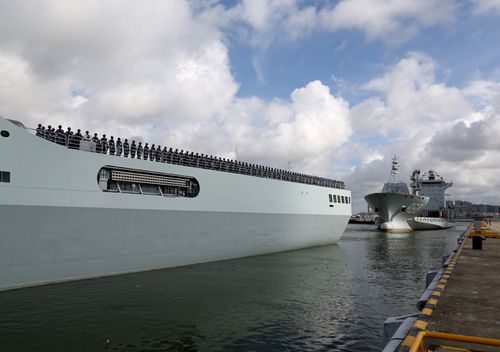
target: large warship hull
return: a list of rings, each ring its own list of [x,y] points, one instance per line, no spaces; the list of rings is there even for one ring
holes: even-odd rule
[[[334,243],[341,237],[351,214],[351,204],[331,203],[331,195],[350,197],[349,190],[298,183],[205,169],[74,150],[47,141],[0,117],[0,130],[8,132],[9,137],[0,137],[0,171],[9,172],[11,182],[0,182],[0,290],[34,285],[163,268],[263,254]],[[199,194],[194,198],[145,195],[105,192],[98,185],[98,171],[107,166],[193,177],[199,182]]]
[[[377,226],[380,230],[388,232],[400,232],[411,231],[413,230],[408,221],[414,218],[418,211],[424,207],[430,198],[422,196],[402,193],[380,192],[370,194],[364,197],[368,205],[368,206],[378,212]]]

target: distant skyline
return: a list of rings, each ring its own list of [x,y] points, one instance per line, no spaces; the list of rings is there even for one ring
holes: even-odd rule
[[[500,204],[500,28],[500,0],[373,0],[313,1],[273,0],[221,1],[146,0],[142,1],[0,1],[0,116],[20,120],[32,127],[39,123],[70,126],[110,135],[142,139],[154,143],[287,169],[344,180],[353,192],[353,212],[366,210],[364,195],[380,190],[389,177],[392,155],[398,155],[401,166],[401,180],[408,182],[412,169],[434,169],[453,185],[448,200],[466,200],[475,203]]]

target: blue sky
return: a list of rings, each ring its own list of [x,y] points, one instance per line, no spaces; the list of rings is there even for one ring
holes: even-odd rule
[[[292,170],[344,180],[352,190],[354,211],[365,209],[364,194],[379,190],[388,177],[391,157],[396,154],[401,158],[401,178],[407,182],[412,169],[435,169],[446,179],[454,182],[450,198],[500,204],[500,111],[500,0],[356,0],[322,1],[279,0],[204,1],[198,0],[143,1],[93,0],[64,2],[51,0],[37,2],[0,0],[0,114],[35,126],[38,122],[67,125],[106,134],[146,140],[158,144],[284,168],[290,163]]]
[[[453,86],[465,86],[471,79],[498,76],[500,53],[495,47],[500,43],[500,32],[498,10],[472,17],[473,3],[464,2],[458,5],[455,23],[448,25],[439,25],[423,29],[414,37],[401,43],[386,43],[381,39],[368,39],[364,32],[357,30],[342,30],[338,32],[322,32],[314,33],[299,42],[287,40],[280,41],[264,49],[252,47],[248,42],[243,41],[229,29],[228,36],[231,68],[241,85],[238,95],[243,96],[253,95],[268,98],[278,97],[287,98],[290,93],[290,87],[301,86],[314,79],[318,79],[348,98],[351,103],[359,102],[363,97],[363,93],[354,94],[350,90],[338,85],[334,78],[343,81],[352,88],[362,85],[370,79],[384,73],[387,68],[393,65],[409,52],[413,51],[424,52],[439,63],[440,69],[437,74],[442,80]],[[253,60],[258,60],[265,79],[261,81],[253,66]],[[234,2],[229,2],[225,6],[234,6]],[[310,2],[301,2],[304,7]]]

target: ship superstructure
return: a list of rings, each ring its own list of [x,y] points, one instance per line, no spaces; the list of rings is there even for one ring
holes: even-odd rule
[[[390,176],[388,182],[384,184],[382,192],[373,193],[365,196],[368,206],[376,212],[378,212],[378,216],[376,224],[380,230],[390,232],[398,232],[411,231],[412,229],[408,223],[408,219],[413,218],[428,202],[429,198],[416,193],[410,194],[408,187],[406,183],[399,181],[399,165],[396,155],[392,160],[392,164]]]
[[[446,182],[436,171],[432,170],[428,170],[419,181],[422,187],[420,194],[430,197],[429,203],[422,209],[422,213],[426,216],[436,217],[437,216],[441,217],[445,217],[446,208],[445,201],[445,190],[453,186],[453,182]]]
[[[21,124],[0,118],[0,289],[5,289],[54,282],[162,268],[255,255],[333,243],[341,237],[351,214],[351,194],[343,182],[324,178],[209,156],[163,149],[147,155],[140,158],[108,151],[90,138],[63,138],[61,134],[30,130]]]
[[[417,190],[419,194],[429,197],[429,202],[419,213],[414,219],[407,220],[411,227],[416,230],[432,230],[449,228],[454,226],[454,223],[450,219],[450,215],[446,209],[445,200],[445,190],[453,186],[452,182],[446,182],[435,170],[429,170],[420,177],[420,170],[414,170],[412,177],[412,187]]]

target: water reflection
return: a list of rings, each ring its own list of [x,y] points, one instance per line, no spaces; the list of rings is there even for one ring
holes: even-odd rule
[[[353,284],[357,292],[355,303],[355,314],[366,323],[352,332],[358,336],[354,349],[362,351],[377,339],[381,341],[383,320],[387,317],[397,315],[410,314],[416,312],[415,304],[424,289],[424,278],[427,271],[440,266],[442,257],[450,253],[455,247],[457,236],[465,230],[465,226],[457,226],[456,228],[442,231],[415,232],[399,234],[392,234],[375,231],[360,230],[356,227],[351,227],[339,245],[350,255],[346,255],[353,274]],[[374,350],[380,350],[382,347],[379,342]],[[378,330],[374,329],[377,325]]]
[[[0,350],[5,351],[246,351],[377,351],[381,349],[382,324],[387,316],[414,312],[416,300],[422,291],[425,272],[440,264],[441,256],[450,252],[461,229],[395,235],[377,232],[370,226],[349,226],[341,242],[334,245],[249,258],[55,285],[0,293],[0,332]]]

